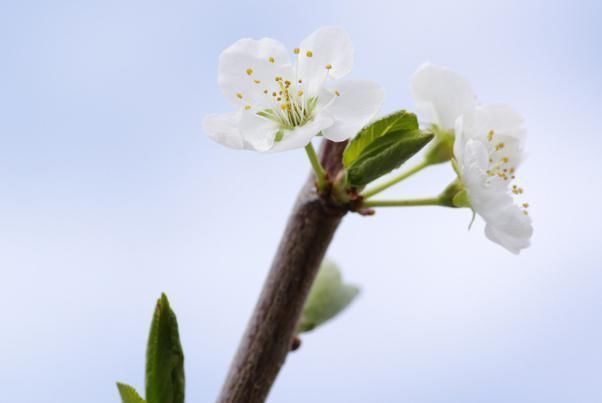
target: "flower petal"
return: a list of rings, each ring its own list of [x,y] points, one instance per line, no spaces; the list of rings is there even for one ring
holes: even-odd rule
[[[274,143],[273,147],[268,151],[273,152],[278,152],[292,149],[305,147],[311,140],[315,136],[325,129],[331,126],[335,122],[332,118],[326,115],[318,115],[312,120],[306,123],[305,125],[296,127],[292,130],[288,130],[284,132],[283,137],[280,141]]]
[[[297,58],[298,66],[297,77],[307,84],[305,91],[312,96],[317,94],[327,77],[331,77],[337,79],[341,78],[351,71],[353,63],[353,47],[350,39],[346,32],[341,28],[337,27],[323,27],[313,33],[303,40],[300,46]]]
[[[522,249],[526,248],[530,245],[530,241],[533,231],[531,220],[518,206],[512,204],[507,206],[500,211],[496,220],[487,222],[485,233],[488,238],[494,242],[499,244],[514,254],[518,254]]]
[[[218,83],[225,97],[237,105],[249,105],[264,104],[271,101],[271,92],[279,90],[278,83],[274,80],[278,76],[288,78],[293,77],[288,53],[285,47],[278,41],[268,38],[258,40],[250,39],[241,39],[222,52],[219,59],[218,76]]]
[[[464,113],[476,106],[476,97],[469,82],[459,75],[446,68],[426,63],[418,68],[411,80],[411,92],[418,112],[424,120],[431,124],[434,124],[445,130],[453,130],[456,119]]]
[[[522,128],[523,118],[509,107],[500,105],[492,105],[490,106],[479,106],[467,112],[456,120],[455,129],[456,138],[454,148],[454,153],[457,159],[461,161],[465,145],[470,140],[477,139],[485,144],[491,157],[495,159],[504,159],[508,165],[517,168],[520,164],[523,158],[522,142],[526,136],[526,131]]]
[[[260,117],[253,111],[241,111],[241,116],[239,124],[239,130],[243,139],[250,147],[256,151],[264,152],[271,149],[275,142],[276,134],[278,130],[278,125],[273,121]]]
[[[239,113],[226,113],[224,114],[212,114],[205,117],[202,124],[204,132],[213,140],[227,147],[235,149],[245,149],[245,143],[238,129],[238,122],[240,118]]]
[[[342,141],[354,136],[364,126],[373,118],[380,108],[384,99],[384,91],[378,84],[370,81],[342,81],[336,85],[331,92],[334,96],[329,104],[325,107],[324,112],[330,115],[334,120],[334,124],[323,131],[324,136],[330,140],[335,141]]]

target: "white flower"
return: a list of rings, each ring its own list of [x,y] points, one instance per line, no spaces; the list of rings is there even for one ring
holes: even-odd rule
[[[280,42],[267,38],[258,40],[244,39],[238,41],[220,54],[218,83],[223,93],[239,110],[233,113],[209,115],[204,119],[203,128],[210,138],[228,147],[261,151],[279,151],[303,147],[309,143],[312,137],[321,133],[329,140],[342,141],[354,135],[376,114],[384,98],[382,89],[376,83],[365,81],[336,81],[350,72],[353,64],[353,48],[348,36],[341,28],[325,27],[308,36],[294,51],[294,63],[291,64],[288,52]]]
[[[522,118],[509,108],[502,106],[480,106],[469,82],[461,76],[446,68],[426,63],[419,67],[411,81],[411,91],[418,113],[429,124],[447,133],[451,136],[455,134],[453,154],[459,170],[459,176],[468,197],[471,208],[486,221],[485,233],[488,238],[516,254],[529,245],[533,230],[526,203],[516,204],[514,200],[523,195],[523,189],[516,184],[516,171],[523,158],[522,144],[526,133],[522,127]]]
[[[530,218],[527,211],[528,203],[516,204],[514,199],[522,196],[524,190],[516,184],[516,171],[523,158],[522,144],[525,134],[522,124],[522,118],[509,108],[502,106],[479,106],[456,119],[455,128],[456,138],[454,146],[454,152],[461,180],[467,193],[472,209],[486,221],[485,233],[488,238],[516,254],[529,245],[533,230]]]
[[[454,129],[456,119],[466,112],[472,110],[477,104],[476,97],[469,82],[456,73],[446,68],[427,63],[423,63],[417,70],[411,78],[411,94],[416,106],[417,113],[430,125],[434,125],[445,131],[450,131]]]

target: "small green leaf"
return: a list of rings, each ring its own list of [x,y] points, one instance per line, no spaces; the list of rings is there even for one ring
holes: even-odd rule
[[[134,388],[126,384],[121,383],[117,382],[117,387],[121,397],[123,403],[146,403],[144,399],[140,396]]]
[[[348,181],[351,186],[358,187],[362,187],[393,170],[398,168],[405,162],[423,148],[433,138],[433,134],[421,132],[420,130],[403,130],[391,132],[378,138],[365,148],[362,153],[352,164],[348,169]]]
[[[146,398],[149,403],[184,403],[185,380],[184,371],[184,357],[179,338],[177,319],[169,304],[167,297],[163,294],[157,303],[150,331],[147,348],[146,377]]]
[[[303,314],[298,326],[298,333],[307,332],[313,329],[334,317],[347,307],[358,294],[359,290],[356,286],[343,284],[340,271],[336,265],[325,259],[321,266],[315,281],[311,288],[306,302],[303,309]]]
[[[366,126],[350,141],[343,154],[343,164],[347,169],[358,159],[365,149],[377,139],[389,133],[397,131],[405,131],[418,129],[418,122],[415,115],[406,111],[402,110],[386,116]]]

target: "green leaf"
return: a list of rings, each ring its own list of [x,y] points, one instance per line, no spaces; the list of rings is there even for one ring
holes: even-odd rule
[[[167,297],[163,294],[157,303],[150,331],[147,348],[146,377],[146,398],[149,403],[184,403],[185,380],[184,371],[184,357],[179,338],[177,319],[169,304]]]
[[[117,382],[117,387],[121,397],[123,403],[146,403],[144,399],[140,397],[140,396],[134,388],[126,384],[121,383]]]
[[[336,265],[325,259],[321,266],[315,281],[311,288],[306,302],[303,309],[303,314],[297,329],[299,333],[310,331],[339,314],[343,310],[349,305],[359,292],[359,289],[354,285],[343,284],[340,271]]]
[[[391,132],[380,137],[371,143],[353,163],[348,169],[348,182],[351,186],[358,187],[362,187],[382,176],[399,167],[410,158],[423,148],[433,138],[433,134],[421,132],[420,130],[403,130]]]
[[[343,164],[348,169],[359,157],[367,147],[377,139],[389,133],[397,131],[405,131],[418,129],[418,122],[415,115],[406,111],[402,110],[386,116],[366,126],[350,141],[343,154]]]

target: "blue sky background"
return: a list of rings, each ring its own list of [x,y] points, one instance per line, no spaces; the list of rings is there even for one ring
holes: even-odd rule
[[[424,60],[446,65],[469,77],[484,103],[510,103],[525,116],[529,133],[529,160],[520,170],[536,228],[532,247],[517,258],[485,239],[480,219],[468,233],[469,211],[430,208],[381,210],[374,218],[347,216],[328,254],[343,267],[347,279],[362,286],[361,298],[337,320],[305,338],[303,348],[289,358],[271,394],[270,402],[555,403],[594,403],[602,401],[602,321],[602,293],[600,121],[602,106],[601,2],[597,1],[314,1],[49,1],[0,2],[0,300],[3,306],[0,328],[0,384],[3,402],[118,402],[114,381],[124,381],[142,389],[145,341],[155,299],[165,290],[178,314],[186,357],[188,402],[210,402],[215,398],[262,283],[296,193],[309,170],[304,151],[267,155],[227,150],[209,141],[200,129],[203,115],[231,109],[217,88],[216,69],[218,53],[238,38],[272,36],[293,47],[318,26],[334,24],[346,27],[354,42],[357,57],[352,77],[375,79],[388,93],[382,113],[411,106],[408,77]],[[431,196],[453,179],[451,168],[441,166],[413,178],[389,193],[393,196]]]

